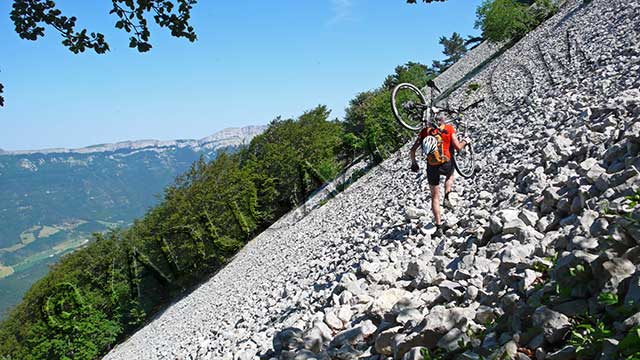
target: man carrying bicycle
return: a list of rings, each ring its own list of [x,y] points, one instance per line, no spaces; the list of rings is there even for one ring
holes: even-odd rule
[[[460,142],[457,138],[454,127],[450,124],[445,124],[445,116],[443,111],[435,115],[437,126],[429,126],[421,130],[416,141],[410,150],[411,166],[412,171],[417,172],[419,168],[416,158],[416,152],[419,147],[422,147],[424,153],[427,157],[427,177],[430,187],[432,211],[434,215],[436,230],[434,237],[439,237],[443,235],[444,231],[441,218],[440,199],[440,176],[444,175],[446,177],[445,184],[445,195],[444,206],[451,209],[451,205],[448,198],[453,186],[454,180],[454,167],[453,148],[457,151],[461,150],[471,142],[468,138]]]

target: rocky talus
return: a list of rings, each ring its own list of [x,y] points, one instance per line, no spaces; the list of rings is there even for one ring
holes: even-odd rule
[[[640,194],[640,1],[566,1],[559,13],[467,80],[481,85],[477,92],[469,96],[464,85],[447,98],[449,106],[463,105],[483,96],[485,104],[470,116],[480,171],[473,179],[456,179],[452,210],[444,210],[448,229],[442,238],[433,238],[427,177],[409,172],[406,146],[336,197],[311,212],[294,211],[251,242],[224,270],[110,353],[106,359],[422,359],[427,348],[431,358],[484,359],[622,359],[631,351],[628,333],[640,325],[640,206],[632,200]],[[585,325],[603,330],[596,334]]]

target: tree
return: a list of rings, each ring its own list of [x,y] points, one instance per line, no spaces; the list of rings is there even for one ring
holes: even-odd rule
[[[442,39],[440,43],[446,46],[451,46],[452,51],[460,45],[465,47],[474,44],[473,48],[485,39],[495,42],[500,42],[510,40],[514,41],[519,39],[558,11],[558,6],[554,0],[485,0],[476,10],[477,16],[475,27],[482,30],[482,37],[469,36],[466,41],[461,42],[459,38],[447,40],[455,40],[455,42],[447,45],[443,44]],[[446,61],[434,61],[432,67],[440,72],[452,64]],[[445,0],[422,0],[423,3],[431,3],[435,1],[447,1]],[[407,3],[416,4],[418,0],[407,0]]]
[[[524,0],[520,1],[514,0],[486,0],[477,8],[477,18],[475,27],[481,29],[483,37],[493,42],[509,41],[514,41],[523,37],[545,20],[557,12],[558,9],[554,2],[547,0],[534,0],[536,1]]]
[[[477,16],[475,27],[481,29],[483,36],[493,42],[498,42],[520,38],[533,28],[533,19],[527,11],[527,6],[519,3],[514,0],[485,0],[478,8],[476,12]]]
[[[152,47],[150,40],[150,33],[148,25],[148,17],[152,16],[154,22],[161,27],[169,29],[173,37],[183,37],[193,42],[197,37],[193,27],[189,23],[192,7],[198,0],[111,0],[113,7],[109,13],[118,17],[114,27],[132,34],[129,40],[129,46],[141,52],[149,51]],[[45,27],[55,30],[62,36],[62,44],[75,54],[81,53],[88,49],[92,49],[95,53],[102,54],[106,53],[110,48],[103,34],[76,28],[77,17],[64,15],[53,0],[14,0],[10,17],[20,38],[33,41],[37,40],[45,35]],[[4,106],[3,87],[0,83],[0,106]]]
[[[433,79],[437,74],[434,70],[423,64],[415,62],[410,62],[396,67],[394,73],[386,77],[383,84],[383,88],[390,90],[394,88],[398,84],[408,82],[420,87],[425,86],[428,80]]]
[[[329,179],[336,176],[341,165],[336,161],[342,145],[343,132],[342,125],[336,121],[329,121],[330,111],[324,106],[319,106],[306,112],[297,119],[274,119],[266,131],[253,139],[247,150],[245,165],[256,180],[259,197],[269,201],[261,201],[261,209],[269,219],[276,219],[287,212],[300,201],[304,193],[314,190],[311,185],[306,189],[300,189],[300,179],[302,175],[300,169],[301,164],[307,163],[317,170],[323,178]]]
[[[384,159],[386,155],[398,149],[406,140],[408,132],[398,126],[393,114],[390,101],[392,88],[401,83],[411,83],[421,88],[425,86],[427,82],[437,76],[437,71],[423,64],[415,62],[410,62],[396,67],[394,73],[387,76],[380,88],[360,93],[351,101],[345,112],[345,116],[343,125],[347,134],[342,142],[345,150],[351,153],[355,151],[371,156],[374,160],[379,161]]]
[[[440,38],[439,43],[444,46],[443,54],[447,56],[447,58],[441,62],[442,61],[433,61],[432,68],[439,73],[444,71],[459,60],[466,54],[467,50],[465,40],[455,31],[450,38],[443,36]]]
[[[465,41],[464,45],[468,47],[468,50],[471,50],[478,46],[485,39],[481,36],[476,36],[468,35],[467,39]],[[471,47],[468,46],[471,45]]]
[[[444,46],[443,54],[448,56],[445,62],[452,64],[456,62],[462,58],[466,54],[467,50],[465,42],[460,35],[455,31],[449,39],[444,36],[441,37],[439,43]]]
[[[80,358],[89,359],[96,358],[114,344],[121,328],[117,321],[111,320],[102,311],[84,303],[85,301],[79,291],[71,283],[62,283],[57,286],[58,290],[65,285],[72,288],[71,293],[76,296],[70,296],[64,293],[64,288],[48,298],[44,307],[44,320],[40,320],[32,327],[27,341],[31,348],[31,353],[27,356],[36,359],[63,359]]]

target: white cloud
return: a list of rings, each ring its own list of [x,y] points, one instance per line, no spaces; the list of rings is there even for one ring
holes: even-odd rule
[[[333,15],[327,22],[328,25],[334,24],[348,19],[351,17],[353,5],[353,0],[331,0],[331,4]]]

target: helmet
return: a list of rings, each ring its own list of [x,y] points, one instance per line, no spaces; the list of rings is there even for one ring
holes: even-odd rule
[[[437,146],[437,139],[433,136],[428,136],[423,139],[422,146],[423,153],[426,157],[432,153],[436,150]]]

